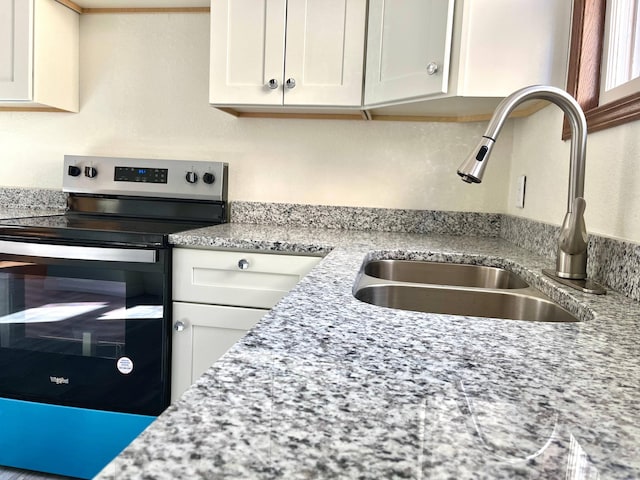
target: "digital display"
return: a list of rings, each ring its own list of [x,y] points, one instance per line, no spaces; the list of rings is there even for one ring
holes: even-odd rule
[[[166,184],[168,176],[168,169],[158,168],[123,167],[115,167],[114,181],[148,183],[161,183]]]

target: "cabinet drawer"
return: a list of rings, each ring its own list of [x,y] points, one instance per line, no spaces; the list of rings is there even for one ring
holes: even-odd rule
[[[246,252],[225,252],[209,250],[174,249],[173,268],[173,300],[181,301],[263,308],[270,308],[291,289],[320,261],[320,257],[265,254]]]

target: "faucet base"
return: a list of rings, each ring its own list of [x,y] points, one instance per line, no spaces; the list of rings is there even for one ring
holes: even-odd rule
[[[587,253],[586,242],[583,250],[576,253],[566,253],[559,245],[557,250],[555,274],[558,277],[573,280],[583,280],[587,278]],[[586,239],[586,230],[583,235]]]
[[[606,294],[606,290],[603,286],[596,282],[588,279],[571,279],[559,277],[556,274],[554,270],[548,269],[543,269],[542,272],[547,276],[557,281],[562,284],[583,292],[586,293],[599,295]]]

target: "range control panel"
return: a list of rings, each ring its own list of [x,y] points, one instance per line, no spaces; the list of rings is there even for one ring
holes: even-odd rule
[[[211,200],[227,201],[227,164],[221,162],[125,158],[64,155],[63,192],[103,195],[120,195]]]

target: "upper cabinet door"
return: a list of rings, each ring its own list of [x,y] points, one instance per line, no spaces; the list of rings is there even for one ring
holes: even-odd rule
[[[33,35],[31,18],[33,9],[33,0],[0,0],[0,100],[14,100],[23,101],[30,100],[32,89],[32,81]]]
[[[211,0],[210,103],[223,104],[282,105],[282,79],[284,67],[286,0]]]
[[[454,0],[370,0],[369,7],[365,99],[365,105],[373,105],[388,102],[394,102],[447,92],[453,27]]]
[[[286,52],[284,79],[284,105],[339,106],[360,106],[362,102],[362,92],[367,4],[366,0],[288,0],[287,11]]]
[[[362,103],[362,91],[367,0],[211,0],[211,46],[210,103],[219,106],[319,106],[360,107]]]

